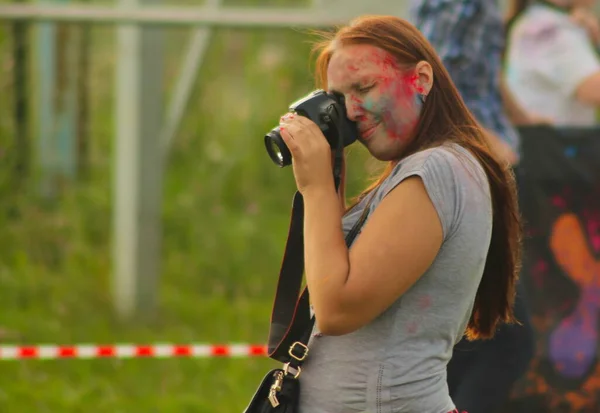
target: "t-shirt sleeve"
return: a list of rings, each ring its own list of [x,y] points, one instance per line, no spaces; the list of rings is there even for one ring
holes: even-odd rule
[[[458,224],[463,218],[467,203],[478,202],[482,199],[489,199],[489,189],[485,173],[482,168],[472,155],[464,149],[434,148],[415,155],[398,165],[393,171],[382,192],[382,198],[408,177],[419,176],[422,180],[426,190],[436,210],[442,225],[444,240],[448,239],[454,232]]]
[[[577,89],[586,78],[600,71],[600,59],[582,28],[561,28],[540,39],[536,46],[536,62],[535,67],[541,76],[560,89],[564,96],[573,96]]]

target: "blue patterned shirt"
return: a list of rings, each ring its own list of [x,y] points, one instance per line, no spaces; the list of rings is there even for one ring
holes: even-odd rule
[[[501,99],[499,82],[502,69],[502,55],[505,42],[505,32],[501,12],[496,0],[412,0],[411,9],[411,20],[430,42],[436,50],[467,106],[482,126],[490,130],[506,142],[516,151],[519,147],[519,136],[506,116]]]

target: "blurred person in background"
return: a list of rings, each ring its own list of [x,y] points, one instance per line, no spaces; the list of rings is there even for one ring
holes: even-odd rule
[[[588,127],[598,124],[598,108],[600,108],[600,29],[597,18],[591,10],[595,0],[550,0],[542,1],[512,0],[509,24],[509,38],[506,57],[506,72],[508,85],[520,104],[527,108],[536,110],[541,114],[551,119],[557,126],[569,126]]]
[[[497,0],[413,0],[411,7],[411,19],[432,44],[450,75],[466,105],[486,132],[486,138],[499,157],[516,166],[519,159],[519,137],[513,125],[526,125],[546,123],[546,119],[524,109],[510,92],[502,75],[502,58],[505,46],[505,25]],[[502,325],[492,340],[479,340],[472,342],[466,339],[457,344],[448,367],[448,383],[451,396],[459,409],[472,413],[493,413],[507,402],[515,382],[525,373],[534,354],[534,333],[531,325],[523,283],[518,283],[514,311],[520,325]]]
[[[357,19],[319,44],[316,71],[319,87],[344,96],[348,118],[357,123],[361,142],[375,159],[389,163],[381,177],[348,209],[343,200],[343,189],[336,193],[332,172],[331,147],[317,125],[307,118],[290,113],[281,117],[281,134],[291,153],[296,184],[304,199],[305,273],[316,322],[300,377],[300,413],[392,412],[415,413],[444,413],[457,410],[448,392],[446,369],[454,345],[466,334],[471,340],[492,338],[499,324],[513,322],[513,301],[520,260],[520,225],[516,190],[511,168],[492,154],[484,132],[466,106],[434,49],[414,26],[404,20],[389,16],[372,16]],[[365,213],[367,220],[354,242],[348,248],[343,237]]]

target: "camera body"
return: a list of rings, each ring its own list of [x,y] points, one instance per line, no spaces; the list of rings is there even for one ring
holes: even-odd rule
[[[290,112],[294,112],[299,115],[307,117],[317,125],[324,135],[332,148],[336,148],[340,144],[345,147],[355,142],[358,137],[358,130],[355,122],[349,120],[346,115],[346,108],[344,98],[341,94],[329,93],[321,89],[314,91],[293,103],[289,107]],[[274,163],[281,167],[283,167],[291,164],[291,154],[281,137],[279,125],[265,135],[265,146],[268,153]]]

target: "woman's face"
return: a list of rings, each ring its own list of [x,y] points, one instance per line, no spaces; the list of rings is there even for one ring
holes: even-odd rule
[[[430,65],[422,61],[416,69],[409,72],[401,69],[391,54],[379,48],[369,45],[350,45],[335,50],[329,63],[327,75],[329,91],[343,94],[346,102],[348,118],[356,122],[359,130],[360,140],[377,159],[384,160],[399,159],[403,150],[412,138],[421,113],[423,103],[422,96],[429,91],[429,86],[423,87],[423,81],[428,79],[421,74],[424,63],[426,71],[431,69]]]

